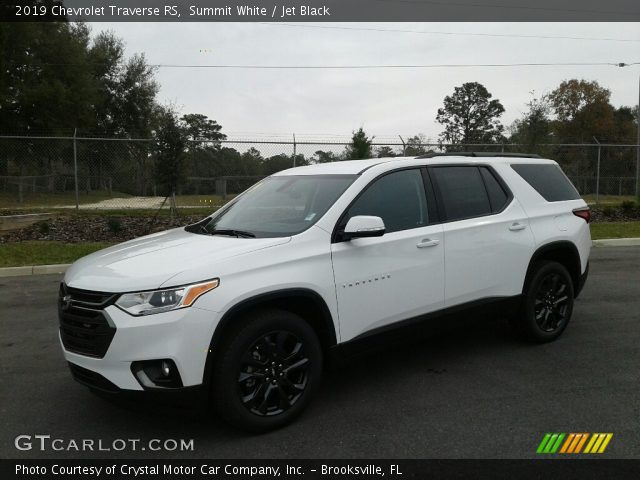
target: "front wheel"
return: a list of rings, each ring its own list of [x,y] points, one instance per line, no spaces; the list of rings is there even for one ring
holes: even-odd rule
[[[551,261],[545,261],[537,264],[529,278],[527,279],[521,307],[511,322],[517,331],[528,340],[540,343],[549,342],[558,338],[566,328],[571,318],[574,301],[574,292],[572,279],[564,266],[559,263]]]
[[[212,397],[216,408],[221,417],[233,425],[247,430],[264,431],[278,428],[292,421],[308,404],[320,381],[322,366],[322,350],[315,332],[305,320],[290,312],[278,310],[261,310],[237,319],[237,326],[215,347],[220,349],[213,372],[212,385]]]

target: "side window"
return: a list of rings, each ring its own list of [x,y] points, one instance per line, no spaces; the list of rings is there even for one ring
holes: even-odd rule
[[[492,212],[495,213],[500,211],[505,205],[508,199],[508,195],[490,170],[486,167],[480,167],[480,171],[484,181],[489,197]]]
[[[549,202],[580,199],[580,195],[562,171],[559,166],[552,164],[512,164],[511,167],[541,195],[545,200]]]
[[[493,213],[485,185],[479,169],[475,166],[452,166],[450,167],[433,167],[431,171],[437,183],[443,201],[446,220],[451,221],[490,214]]]
[[[410,169],[394,172],[386,175],[377,180],[365,190],[349,209],[343,221],[345,225],[349,218],[359,215],[367,215],[378,216],[383,219],[387,233],[420,227],[428,224],[427,206],[422,175],[419,169]]]

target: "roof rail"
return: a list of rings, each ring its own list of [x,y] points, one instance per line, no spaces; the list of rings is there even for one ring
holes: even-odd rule
[[[475,157],[503,157],[526,158],[542,158],[539,154],[516,153],[494,152],[453,152],[437,153],[433,152],[418,156],[415,158],[421,159],[438,157],[445,156],[452,156]]]

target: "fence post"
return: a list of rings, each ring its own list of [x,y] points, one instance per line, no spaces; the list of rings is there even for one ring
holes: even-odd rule
[[[74,158],[74,179],[75,189],[76,211],[80,210],[79,209],[79,195],[78,176],[77,153],[77,128],[74,128],[73,146]]]
[[[640,77],[639,75],[638,84],[639,102],[637,110],[637,120],[636,118],[637,126],[636,151],[636,164],[635,181],[636,179],[635,192],[636,200],[640,202]]]
[[[597,163],[596,176],[596,204],[600,203],[599,202],[599,195],[600,175],[601,153],[601,145],[600,143],[594,135],[593,138],[596,142],[598,145]]]
[[[401,136],[399,135],[398,135],[400,139],[403,146],[403,156],[406,156],[406,146],[405,142]]]
[[[297,149],[295,133],[293,133],[293,166],[295,169],[296,165],[296,161]]]

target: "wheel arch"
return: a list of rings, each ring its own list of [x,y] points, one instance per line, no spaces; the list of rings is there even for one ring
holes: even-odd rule
[[[575,298],[578,294],[580,289],[581,268],[581,264],[579,252],[575,244],[569,241],[554,241],[539,247],[533,254],[528,266],[523,289],[523,293],[525,292],[532,274],[535,264],[543,260],[549,260],[557,262],[563,265],[567,270],[571,276]]]
[[[321,295],[311,289],[301,288],[293,288],[273,291],[256,295],[243,300],[234,305],[224,313],[213,334],[207,355],[203,378],[203,383],[208,383],[211,375],[211,370],[217,354],[216,346],[230,329],[235,319],[254,310],[265,308],[272,308],[284,310],[297,314],[306,320],[317,334],[323,350],[326,352],[337,344],[336,328],[330,310]]]

